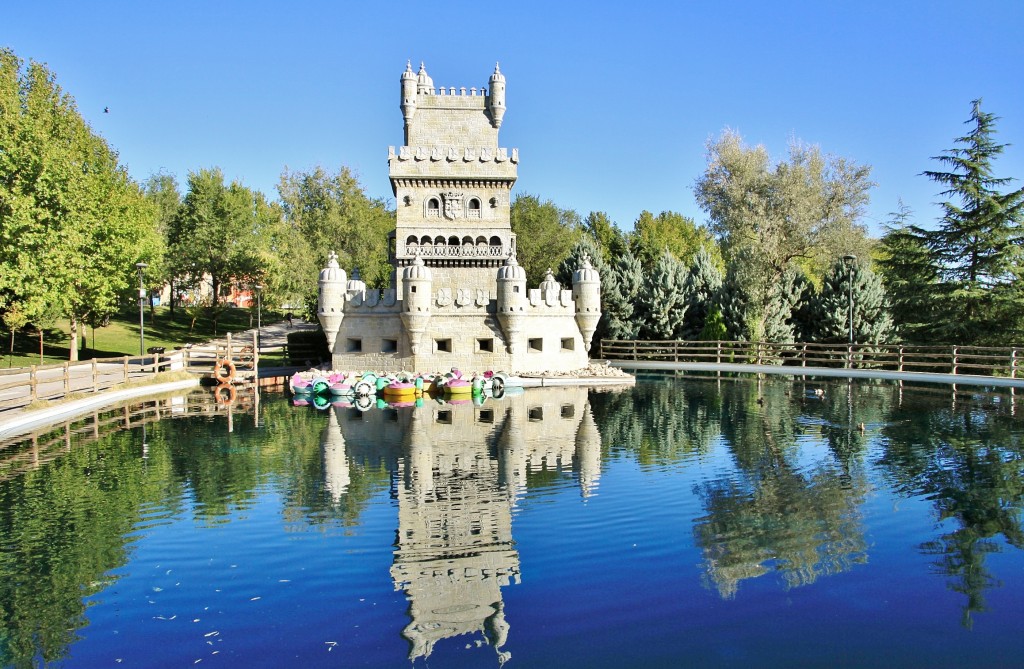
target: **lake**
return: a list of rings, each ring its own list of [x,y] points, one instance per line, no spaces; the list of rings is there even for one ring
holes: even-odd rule
[[[378,408],[293,406],[284,394],[240,395],[234,406],[190,412],[210,391],[117,409],[0,449],[0,666],[123,667],[568,667],[1019,666],[1024,663],[1024,531],[1024,424],[1020,399],[1008,391],[845,381],[661,376],[640,378],[634,389],[539,388],[487,401]]]

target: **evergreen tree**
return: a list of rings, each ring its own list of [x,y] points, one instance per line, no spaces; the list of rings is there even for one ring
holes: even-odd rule
[[[660,340],[672,340],[682,338],[685,314],[688,304],[686,289],[687,270],[684,265],[669,252],[665,251],[653,269],[645,290],[639,296],[638,305],[641,316],[640,336],[645,339]]]
[[[696,252],[687,280],[688,307],[684,321],[683,336],[687,339],[698,339],[703,331],[708,313],[712,309],[715,298],[722,285],[723,278],[720,270],[705,247],[701,246]]]
[[[722,286],[717,296],[716,303],[724,321],[727,339],[733,341],[757,341],[762,335],[762,317],[759,309],[761,301],[753,294],[755,288],[762,285],[749,279],[750,264],[740,261],[732,261],[728,266]]]
[[[942,334],[947,341],[958,343],[1003,343],[1010,332],[1019,333],[1024,305],[1020,300],[1021,292],[1014,282],[1024,274],[1022,220],[1024,216],[1024,188],[1003,194],[998,190],[1013,180],[994,177],[992,162],[1007,146],[994,141],[996,116],[981,111],[981,100],[974,100],[971,117],[966,123],[972,128],[967,134],[954,140],[959,146],[935,157],[948,171],[924,171],[925,175],[945,188],[940,194],[950,199],[942,203],[943,215],[938,230],[928,236],[933,261],[940,267],[943,281],[938,295],[939,307],[943,316]]]
[[[770,294],[768,306],[765,313],[764,328],[764,341],[779,343],[791,343],[796,341],[796,330],[794,315],[799,307],[804,295],[804,283],[801,279],[803,275],[796,267],[790,266],[783,274],[781,279],[774,287]]]
[[[894,326],[880,276],[869,269],[865,263],[855,263],[852,269],[841,259],[836,261],[824,278],[817,302],[817,325],[814,340],[826,343],[841,343],[849,341],[850,323],[850,290],[852,273],[853,325],[853,339],[855,344],[884,344],[894,341]]]
[[[818,297],[818,292],[815,286],[804,271],[797,269],[794,275],[794,292],[799,291],[799,298],[793,308],[792,316],[793,336],[795,341],[804,343],[814,341],[817,319],[816,308]]]
[[[613,261],[611,269],[618,287],[618,292],[609,292],[607,303],[602,302],[602,309],[607,315],[607,338],[612,339],[634,339],[639,336],[640,326],[640,316],[638,303],[640,292],[645,284],[645,278],[641,261],[627,248]]]
[[[898,211],[893,214],[879,245],[878,267],[890,301],[895,327],[901,338],[909,341],[921,343],[936,340],[935,330],[943,317],[937,308],[936,300],[940,277],[928,246],[929,233],[917,226],[910,223],[910,210],[900,201]]]

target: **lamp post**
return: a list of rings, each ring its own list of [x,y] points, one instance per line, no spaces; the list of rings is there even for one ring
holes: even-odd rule
[[[853,309],[854,305],[853,298],[853,270],[856,259],[856,255],[844,255],[842,259],[848,267],[849,289],[849,344],[852,346],[854,342],[854,313]]]
[[[265,287],[261,284],[257,284],[255,287],[257,300],[257,328],[256,351],[258,355],[261,345],[261,303],[262,291]]]
[[[148,264],[143,262],[137,262],[135,265],[138,271],[139,283],[139,301],[140,323],[140,358],[144,353],[144,300],[146,296],[146,291],[144,287],[144,278],[143,273]]]

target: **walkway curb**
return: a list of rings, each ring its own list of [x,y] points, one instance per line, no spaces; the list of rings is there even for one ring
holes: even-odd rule
[[[90,410],[116,404],[123,401],[196,387],[200,386],[200,378],[148,385],[144,385],[108,392],[102,392],[87,398],[75,400],[51,407],[30,411],[24,411],[9,419],[0,416],[0,440],[22,434],[36,427],[58,423],[75,417]]]
[[[638,370],[689,371],[716,372],[734,372],[750,374],[760,373],[777,375],[867,379],[881,379],[952,385],[968,385],[1019,388],[1024,388],[1024,379],[1016,378],[958,374],[944,374],[921,372],[898,372],[879,370],[761,365],[733,363],[695,363],[652,361],[606,360],[609,365],[621,369]]]

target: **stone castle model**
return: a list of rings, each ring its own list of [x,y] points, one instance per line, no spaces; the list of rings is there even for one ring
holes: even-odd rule
[[[572,290],[563,289],[549,272],[539,288],[527,289],[524,269],[516,262],[516,236],[510,226],[510,192],[517,178],[518,150],[498,147],[498,134],[505,112],[505,79],[496,65],[489,88],[436,89],[422,64],[417,75],[409,64],[401,77],[401,108],[404,120],[404,146],[389,149],[389,175],[397,206],[396,228],[390,238],[393,289],[369,290],[355,273],[350,281],[332,251],[319,279],[319,319],[326,334],[334,369],[360,369],[430,371],[456,367],[468,370],[502,369],[512,372],[568,371],[586,367],[591,340],[600,316],[600,278],[587,260],[574,274]]]

